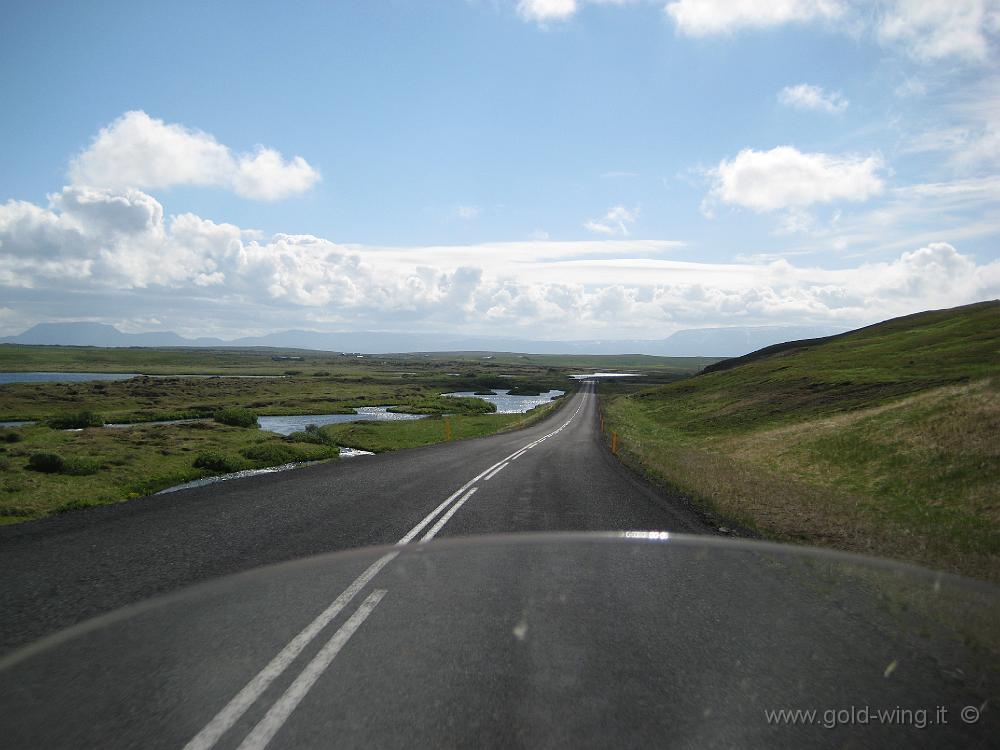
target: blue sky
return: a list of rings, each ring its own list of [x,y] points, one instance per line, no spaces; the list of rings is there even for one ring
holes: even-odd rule
[[[848,0],[614,2],[443,0],[426,3],[7,3],[0,57],[0,291],[0,332],[15,332],[41,320],[101,320],[129,330],[168,328],[191,334],[239,335],[288,328],[470,331],[558,338],[664,336],[681,327],[794,324],[854,326],[895,314],[994,297],[1000,292],[1000,76],[996,67],[1000,6],[994,1],[852,3]]]

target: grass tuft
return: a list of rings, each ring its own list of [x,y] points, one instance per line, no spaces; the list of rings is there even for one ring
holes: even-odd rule
[[[74,476],[85,476],[95,474],[101,469],[101,463],[92,459],[78,456],[65,457],[54,453],[40,452],[30,455],[28,462],[28,468],[33,471],[52,474],[56,473]]]
[[[226,473],[232,473],[248,468],[248,464],[240,459],[216,452],[205,452],[197,455],[192,464],[193,468],[203,469],[215,472]]]
[[[83,429],[93,427],[100,427],[104,425],[104,420],[102,416],[92,411],[86,410],[78,412],[65,414],[54,416],[45,421],[52,429]]]
[[[213,416],[216,422],[230,426],[248,428],[256,428],[258,425],[258,417],[256,413],[249,409],[237,407],[232,407],[218,410]]]

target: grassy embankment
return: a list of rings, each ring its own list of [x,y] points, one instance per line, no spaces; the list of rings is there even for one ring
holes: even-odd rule
[[[142,425],[124,429],[97,427],[71,431],[38,425],[0,431],[0,524],[19,522],[69,510],[111,503],[147,495],[165,488],[205,476],[290,463],[328,459],[338,456],[340,445],[378,452],[476,437],[522,427],[546,415],[561,402],[536,408],[527,414],[458,414],[446,417],[436,415],[424,420],[393,422],[363,422],[325,427],[284,437],[254,428],[229,426],[208,421],[164,426]]]
[[[139,426],[125,429],[91,428],[75,431],[53,429],[40,425],[0,431],[0,523],[13,523],[74,509],[117,502],[154,493],[169,486],[220,473],[335,457],[338,453],[336,446],[285,439],[262,430],[228,426],[211,422],[161,426]],[[31,469],[32,457],[45,454],[59,456],[66,466],[51,472]]]
[[[617,432],[623,456],[693,495],[719,514],[773,538],[890,557],[995,581],[1000,580],[1000,303],[992,302],[896,319],[838,337],[797,346],[771,348],[683,382],[629,393],[625,384],[603,388],[607,430]]]

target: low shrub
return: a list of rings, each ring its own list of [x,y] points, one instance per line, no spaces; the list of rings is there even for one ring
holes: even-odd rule
[[[405,413],[429,415],[438,414],[460,414],[471,415],[492,413],[496,411],[496,405],[483,399],[474,397],[452,397],[428,396],[428,397],[412,399],[408,404],[390,407],[389,411],[395,413]]]
[[[65,457],[58,454],[45,452],[36,452],[29,457],[27,467],[31,470],[46,473],[57,473],[78,476],[93,475],[101,469],[101,462],[89,458],[73,456]]]
[[[322,445],[334,445],[334,441],[315,424],[310,424],[306,426],[304,431],[295,432],[288,435],[285,439],[289,442],[293,442],[308,443]]]
[[[270,465],[277,465],[307,460],[308,456],[303,451],[285,443],[272,442],[253,446],[242,450],[241,454],[248,459]]]
[[[138,424],[150,422],[162,422],[205,419],[213,417],[214,411],[207,412],[195,410],[177,410],[175,411],[140,411],[122,415],[118,420],[123,423]]]
[[[239,459],[215,452],[204,452],[197,455],[192,464],[194,468],[204,469],[218,472],[229,473],[239,471],[245,468],[245,463]]]
[[[77,429],[93,427],[100,427],[104,425],[104,420],[102,416],[92,411],[80,411],[82,412],[71,413],[55,416],[50,418],[45,422],[49,426],[55,429]]]
[[[35,511],[31,507],[12,505],[6,505],[0,508],[0,517],[29,517],[33,515]]]
[[[223,409],[216,411],[213,417],[215,421],[226,425],[239,427],[254,428],[258,427],[257,414],[250,409],[235,407]]]
[[[84,476],[96,474],[101,468],[101,462],[93,459],[82,457],[67,457],[63,459],[64,463],[63,468],[60,473],[76,476]]]
[[[59,454],[40,452],[32,454],[29,458],[27,466],[31,470],[46,473],[60,473],[65,466],[65,459]]]
[[[83,500],[73,500],[60,505],[55,510],[56,513],[62,513],[89,508],[101,504],[98,502]]]
[[[23,435],[16,431],[10,431],[3,434],[2,437],[3,442],[10,443],[14,443],[19,442],[23,440]]]

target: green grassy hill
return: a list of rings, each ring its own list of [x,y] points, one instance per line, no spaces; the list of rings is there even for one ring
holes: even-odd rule
[[[703,374],[685,381],[628,394],[611,395],[604,400],[608,429],[618,432],[625,457],[687,491],[723,516],[772,537],[893,557],[1000,581],[1000,302],[994,301],[895,319],[834,337],[779,345],[707,368]]]

